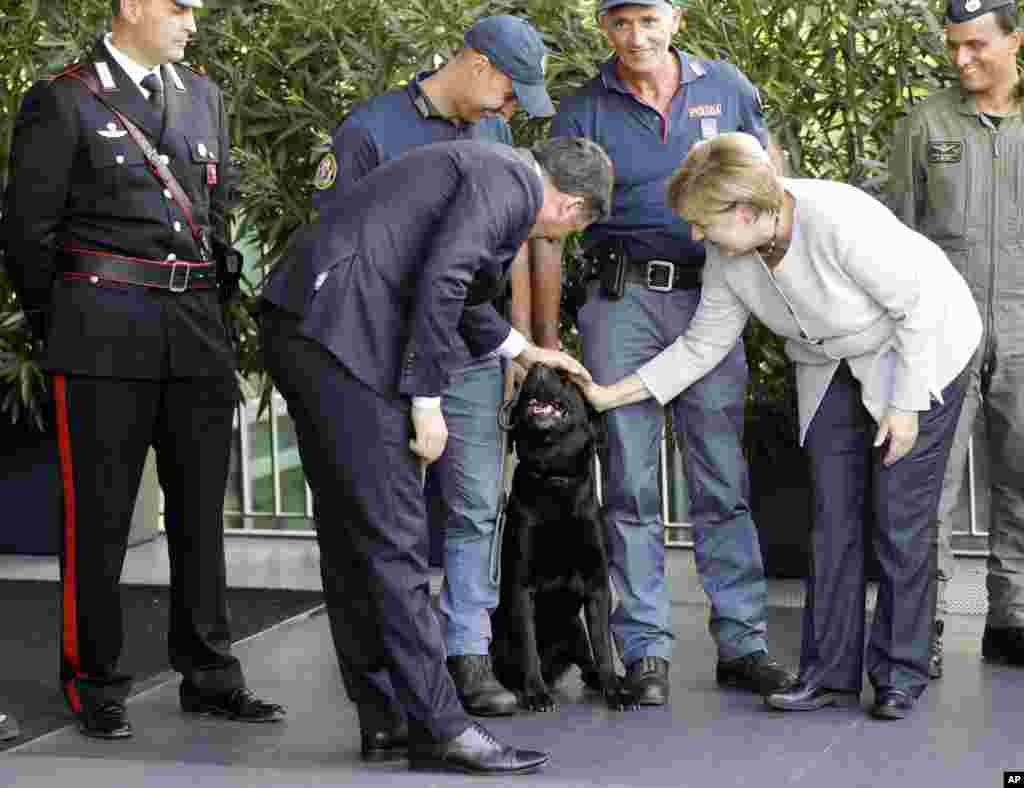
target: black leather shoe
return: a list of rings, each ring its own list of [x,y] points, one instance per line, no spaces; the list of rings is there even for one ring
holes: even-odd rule
[[[876,718],[883,719],[902,719],[910,712],[914,704],[914,699],[906,691],[893,688],[877,688],[874,704],[871,709],[871,715]]]
[[[849,706],[860,705],[860,692],[845,690],[834,690],[810,684],[799,679],[795,684],[784,690],[766,695],[765,701],[768,706],[775,709],[791,711],[808,711],[815,710],[828,706]]]
[[[237,721],[262,723],[279,721],[285,718],[285,711],[282,706],[259,699],[247,688],[243,687],[217,693],[202,693],[189,682],[183,681],[179,691],[181,707],[184,712],[223,717]]]
[[[448,657],[446,664],[454,683],[460,700],[467,713],[477,716],[504,716],[516,713],[518,704],[515,694],[504,687],[495,677],[489,655],[459,655]]]
[[[403,721],[390,728],[364,729],[360,730],[361,748],[361,757],[364,761],[375,762],[397,760],[407,757],[408,753],[408,725]]]
[[[1024,666],[1024,628],[1018,627],[997,628],[986,625],[982,642],[982,655],[985,660],[1004,663],[1015,666]]]
[[[669,693],[668,673],[669,667],[668,661],[662,657],[645,656],[633,662],[627,667],[626,682],[627,692],[634,698],[636,703],[643,705],[661,706],[668,703]]]
[[[942,639],[944,630],[944,621],[941,619],[936,619],[933,623],[930,645],[930,652],[928,673],[931,679],[937,679],[942,677],[943,673],[943,643]]]
[[[16,719],[12,716],[8,714],[0,712],[0,741],[8,741],[17,738],[20,734],[20,730]]]
[[[426,749],[410,748],[410,769],[419,771],[430,770],[453,771],[482,775],[505,775],[522,774],[534,771],[548,762],[550,756],[543,752],[517,749],[501,743],[479,724],[473,723],[464,732],[457,736]]]
[[[766,695],[784,690],[792,686],[796,681],[796,676],[769,657],[765,651],[758,651],[736,659],[718,662],[716,670],[716,680],[720,685],[736,687],[762,695]]]
[[[132,728],[127,718],[125,704],[119,701],[109,701],[97,706],[84,706],[78,716],[80,731],[87,736],[103,739],[118,739],[131,737],[133,733]]]

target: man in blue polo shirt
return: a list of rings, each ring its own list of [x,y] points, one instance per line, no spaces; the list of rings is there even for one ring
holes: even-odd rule
[[[313,201],[322,214],[343,203],[350,188],[374,168],[419,146],[440,141],[474,139],[513,144],[506,118],[519,105],[532,116],[548,117],[555,112],[544,86],[545,47],[538,32],[524,20],[511,16],[490,16],[474,24],[464,35],[464,47],[441,69],[419,75],[410,84],[371,99],[354,109],[333,135],[333,148],[318,164]],[[488,654],[491,636],[490,613],[497,605],[498,589],[490,576],[490,557],[497,514],[502,455],[496,414],[504,393],[501,360],[495,355],[473,360],[461,339],[455,341],[460,363],[442,397],[443,409],[449,432],[448,446],[440,460],[429,467],[426,488],[435,527],[445,528],[445,576],[439,602],[449,668],[463,705],[471,715],[491,716],[515,713],[516,697],[495,679]],[[512,268],[513,326],[542,347],[558,349],[560,261],[531,273],[524,250]],[[331,621],[335,639],[351,637],[351,629]],[[533,307],[515,309],[524,302]]]
[[[654,357],[684,332],[698,306],[704,249],[665,202],[666,183],[693,144],[726,131],[747,131],[770,144],[757,91],[733,64],[696,58],[670,46],[683,16],[679,4],[670,0],[602,0],[598,20],[615,53],[577,93],[562,100],[550,134],[588,137],[601,145],[613,161],[616,177],[611,218],[590,227],[583,239],[592,277],[578,320],[586,364],[599,384],[618,380]],[[718,646],[717,681],[764,694],[789,685],[794,677],[768,657],[766,641],[766,584],[755,526],[750,513],[748,473],[741,444],[748,371],[741,342],[719,367],[671,403],[674,427],[684,449],[698,570],[711,603],[710,631]],[[607,415],[608,445],[603,464],[611,572],[621,601],[611,621],[631,687],[643,705],[663,705],[669,700],[668,669],[672,648],[669,598],[665,584],[663,527],[658,486],[658,449],[665,422],[664,411],[652,401],[616,409]],[[540,243],[533,251],[538,255],[559,253]]]

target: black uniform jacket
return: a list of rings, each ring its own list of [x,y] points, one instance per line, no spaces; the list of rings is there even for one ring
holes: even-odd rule
[[[266,283],[262,298],[302,318],[300,332],[322,344],[356,377],[383,395],[438,396],[447,384],[450,372],[460,363],[455,340],[460,334],[474,356],[494,352],[508,336],[511,329],[488,301],[498,294],[516,253],[534,225],[543,197],[543,183],[531,154],[497,143],[464,140],[423,145],[373,170],[321,213],[318,221],[298,233]]]
[[[184,214],[147,166],[141,149],[112,114],[85,86],[66,72],[55,79],[37,82],[25,97],[14,132],[3,232],[7,248],[7,266],[23,304],[45,341],[45,366],[53,371],[93,376],[145,379],[233,375],[234,357],[215,288],[180,293],[148,287],[62,278],[67,248],[86,249],[150,260],[200,261],[200,253]],[[98,73],[96,64],[104,62],[116,89],[103,92],[104,98],[138,126],[168,161],[168,165],[192,201],[194,222],[206,232],[221,231],[230,182],[227,130],[221,93],[209,79],[180,64],[162,66],[166,109],[163,119],[111,56],[101,40],[89,61],[74,67]]]

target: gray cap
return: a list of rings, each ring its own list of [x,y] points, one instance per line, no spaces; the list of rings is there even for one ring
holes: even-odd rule
[[[173,0],[177,5],[184,8],[203,8],[204,4],[203,0]]]
[[[680,8],[686,5],[685,0],[602,0],[598,13],[602,14],[614,8],[625,5],[634,5],[651,6],[666,5],[675,8]]]
[[[982,15],[1006,6],[1014,5],[1015,0],[949,0],[945,18],[948,23],[958,24],[966,22]]]

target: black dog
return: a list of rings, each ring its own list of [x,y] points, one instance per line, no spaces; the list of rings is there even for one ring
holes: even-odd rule
[[[548,711],[557,707],[548,689],[575,663],[581,668],[586,685],[601,691],[611,709],[637,708],[614,670],[609,623],[611,601],[603,518],[597,501],[594,463],[599,441],[598,417],[565,374],[537,364],[529,372],[507,424],[518,458],[501,545],[500,604],[493,614],[491,653],[497,679],[519,693],[521,705],[530,711]],[[586,630],[579,616],[581,609],[585,610]]]

